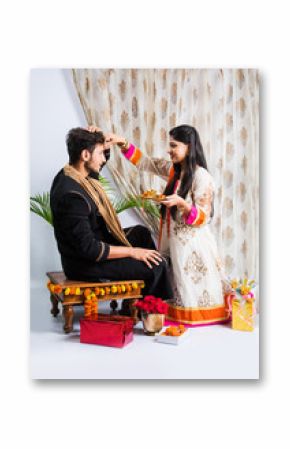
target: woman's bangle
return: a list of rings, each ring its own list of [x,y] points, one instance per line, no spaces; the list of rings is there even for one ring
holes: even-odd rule
[[[188,204],[187,204],[185,200],[184,200],[181,205],[177,206],[177,208],[180,212],[188,214],[190,212],[191,208],[192,207]]]
[[[123,150],[128,150],[129,144],[127,139],[125,139],[125,142],[120,144],[119,143],[119,147]]]

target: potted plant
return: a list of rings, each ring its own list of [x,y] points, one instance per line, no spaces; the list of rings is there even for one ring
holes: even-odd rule
[[[159,332],[162,328],[164,324],[164,320],[168,310],[168,304],[160,298],[153,296],[147,295],[142,300],[138,300],[135,304],[135,307],[141,312],[141,316],[143,324],[144,332],[147,335],[154,335]]]

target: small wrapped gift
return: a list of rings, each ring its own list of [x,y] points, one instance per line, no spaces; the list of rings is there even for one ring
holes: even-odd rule
[[[133,340],[133,328],[134,322],[130,317],[122,316],[114,316],[102,314],[93,315],[93,314],[80,320],[80,342],[85,343],[101,345],[122,348]]]
[[[231,284],[234,291],[229,297],[230,304],[229,305],[229,309],[231,313],[232,323],[232,328],[236,330],[247,331],[254,331],[254,319],[256,312],[254,303],[255,299],[253,294],[251,290],[255,285],[254,281],[249,282],[246,278],[242,281],[233,280]]]

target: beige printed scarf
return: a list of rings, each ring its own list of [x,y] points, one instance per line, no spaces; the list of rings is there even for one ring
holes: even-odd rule
[[[67,164],[64,168],[64,174],[70,177],[80,184],[92,199],[96,205],[99,211],[115,238],[121,243],[126,246],[131,246],[127,239],[125,234],[121,226],[120,222],[116,213],[111,203],[99,181],[90,177],[86,178],[77,170],[71,165]]]

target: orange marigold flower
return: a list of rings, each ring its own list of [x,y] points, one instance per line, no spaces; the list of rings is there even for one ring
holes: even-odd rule
[[[62,291],[62,287],[61,286],[57,284],[57,285],[54,286],[54,292],[57,293],[61,293]]]

